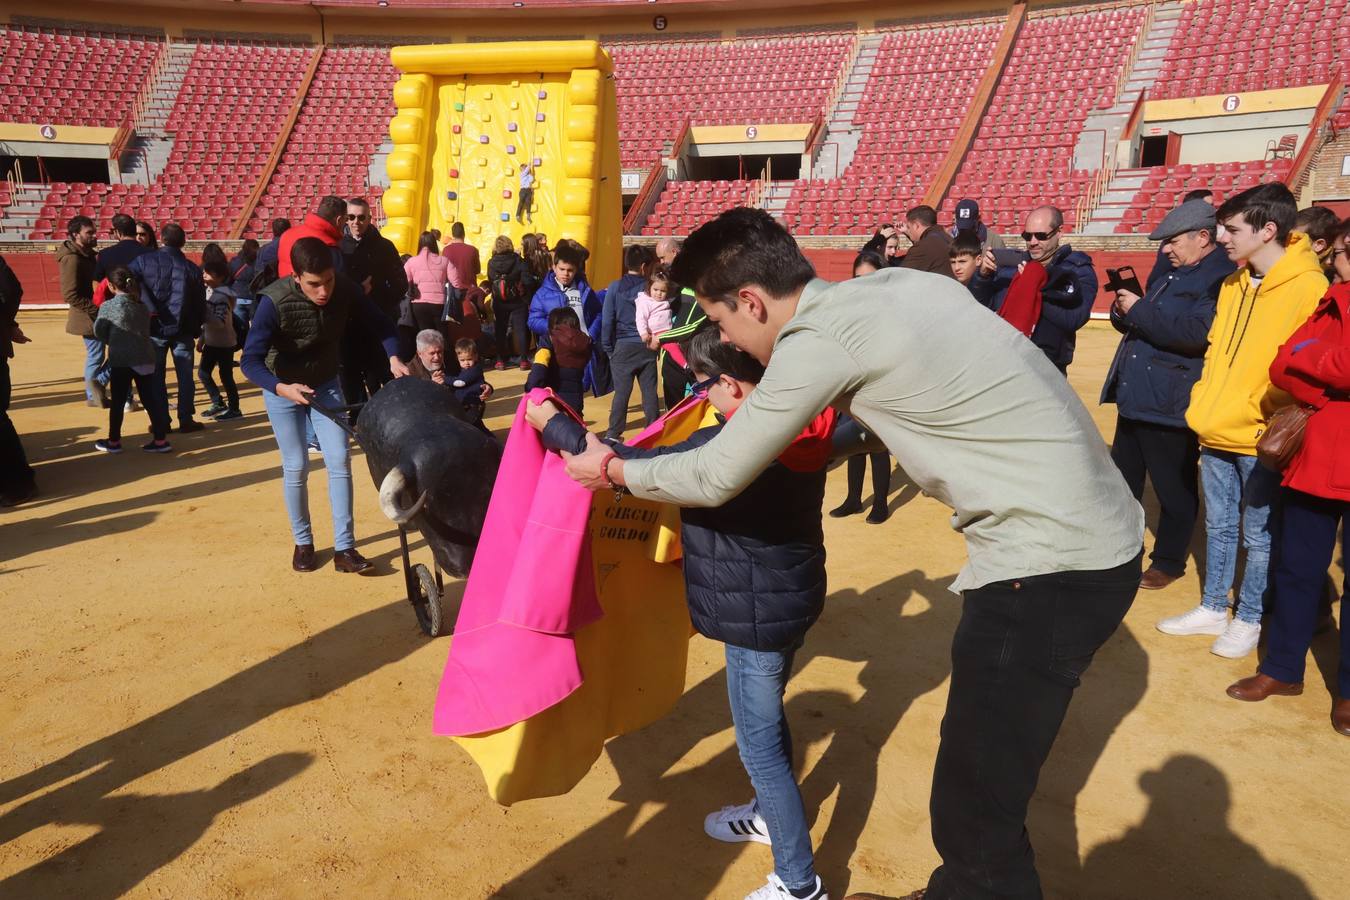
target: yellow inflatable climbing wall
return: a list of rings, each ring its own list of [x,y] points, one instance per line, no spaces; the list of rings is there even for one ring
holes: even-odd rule
[[[485,266],[497,235],[509,235],[518,251],[524,232],[543,232],[552,247],[561,237],[579,241],[592,252],[586,275],[593,284],[603,285],[620,274],[622,245],[619,151],[613,65],[607,53],[594,40],[402,46],[391,50],[392,64],[403,73],[393,90],[397,112],[390,125],[393,148],[387,161],[390,184],[382,199],[387,221],[383,232],[402,253],[414,253],[421,231],[439,228],[447,240],[453,223],[463,222],[468,242],[478,247]],[[517,222],[522,167],[533,166],[534,196],[524,222]]]

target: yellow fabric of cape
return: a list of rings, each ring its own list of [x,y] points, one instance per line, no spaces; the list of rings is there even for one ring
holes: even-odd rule
[[[677,508],[628,496],[617,502],[610,491],[595,494],[589,523],[596,585],[605,616],[575,634],[576,650],[584,679],[581,686],[560,703],[510,727],[478,735],[454,737],[482,770],[490,796],[500,804],[568,793],[590,770],[607,739],[645,726],[667,714],[684,691],[690,625],[685,596]],[[681,442],[698,429],[716,422],[713,408],[703,400],[667,418],[659,436],[640,442],[645,446],[666,446]]]

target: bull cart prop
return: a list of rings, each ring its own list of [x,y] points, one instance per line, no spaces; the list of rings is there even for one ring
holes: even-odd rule
[[[380,497],[380,507],[397,527],[407,596],[422,632],[433,638],[450,630],[443,607],[445,593],[443,571],[455,577],[467,577],[477,544],[500,459],[500,444],[468,423],[451,390],[416,378],[400,378],[382,387],[369,402],[334,408],[310,399],[314,409],[337,424],[362,448]],[[408,528],[417,528],[432,551],[432,566],[411,562]],[[351,412],[357,412],[355,428],[347,422]]]

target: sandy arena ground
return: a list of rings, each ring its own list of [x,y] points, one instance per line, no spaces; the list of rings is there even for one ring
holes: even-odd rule
[[[80,341],[63,334],[64,313],[24,313],[20,320],[35,342],[17,349],[13,416],[38,473],[41,499],[0,515],[0,898],[279,897],[742,898],[773,868],[767,846],[716,844],[701,833],[705,812],[750,797],[731,734],[719,644],[694,638],[685,697],[670,717],[616,741],[571,795],[501,808],[487,798],[478,770],[453,742],[431,735],[431,706],[449,642],[423,637],[404,598],[396,531],[380,514],[363,459],[353,459],[359,548],[379,565],[378,578],[292,573],[277,452],[255,388],[244,393],[245,418],[174,439],[171,457],[137,452],[145,414],[128,416],[129,452],[111,458],[93,451],[107,419],[82,403]],[[1319,636],[1304,695],[1249,706],[1225,698],[1223,688],[1255,665],[1209,655],[1206,638],[1163,637],[1153,622],[1197,602],[1196,570],[1166,591],[1143,594],[1086,677],[1045,771],[1029,824],[1048,896],[1063,898],[1345,898],[1350,744],[1328,725],[1337,640]],[[945,589],[964,559],[944,508],[896,475],[888,524],[826,519],[832,593],[825,615],[809,636],[787,699],[820,869],[835,899],[857,890],[896,896],[922,886],[935,863],[926,810],[959,600]],[[1083,332],[1071,379],[1109,437],[1114,412],[1095,403],[1117,337],[1097,324]],[[316,461],[310,494],[321,561],[331,560],[331,529],[322,467]],[[492,377],[499,388],[491,425],[505,426],[523,379],[515,372]],[[830,475],[827,509],[843,496],[841,468]],[[590,402],[588,419],[605,414],[606,402]],[[419,539],[413,556],[430,561]]]

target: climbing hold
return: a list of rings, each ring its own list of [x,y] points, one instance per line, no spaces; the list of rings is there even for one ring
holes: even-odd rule
[[[515,79],[510,82],[512,88],[517,88],[521,85],[518,79]]]
[[[508,132],[515,132],[518,130],[518,126],[516,122],[509,122],[507,128]]]
[[[453,191],[447,191],[447,199],[452,201],[457,200],[457,192]]]
[[[481,120],[484,122],[491,122],[491,114],[487,112],[482,114]]]
[[[458,124],[454,124],[452,127],[452,134],[461,134],[461,126]]]
[[[519,102],[513,99],[510,103],[510,109],[515,110],[519,110]]]
[[[500,220],[507,223],[510,219],[510,214],[507,212],[501,212],[500,215]]]
[[[449,178],[459,178],[459,170],[455,168],[451,168],[449,171]]]
[[[485,91],[483,96],[485,100],[493,100],[493,92],[489,90],[490,91]]]
[[[502,193],[503,199],[510,199],[512,195],[512,191],[509,189],[504,189]]]
[[[484,180],[480,179],[475,182],[476,189],[481,190],[485,189],[485,184]]]
[[[485,134],[479,135],[479,144],[489,144],[489,136]]]
[[[545,115],[542,111],[536,114],[536,122],[544,122],[546,119]]]
[[[546,90],[540,89],[537,95],[539,99],[546,99],[548,95]]]
[[[458,112],[462,112],[466,109],[462,102],[454,102],[454,111]]]
[[[477,164],[481,167],[487,165],[487,157],[479,157],[477,160]]]
[[[538,157],[535,157],[532,162],[532,167],[536,169],[542,165],[542,158]]]
[[[506,145],[506,154],[513,154],[517,151],[515,145]]]

